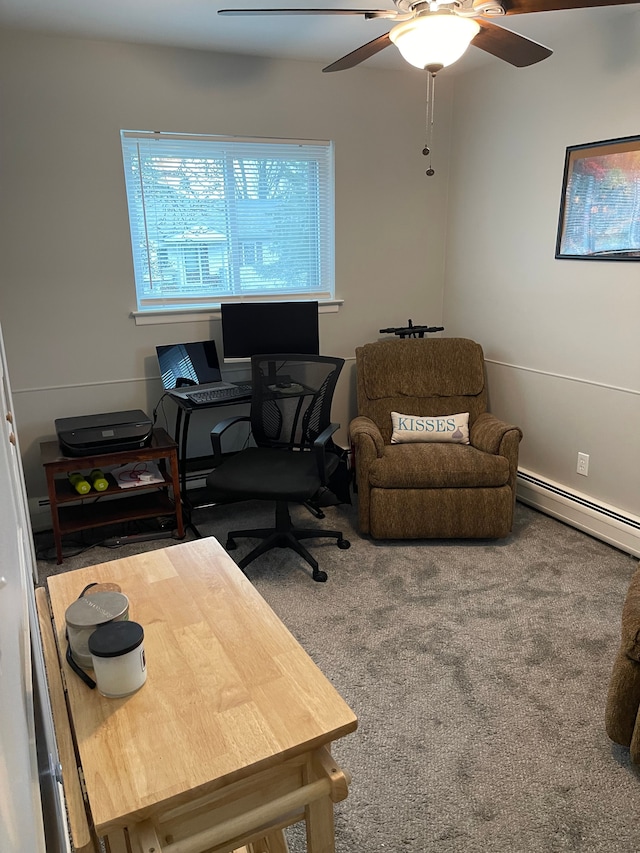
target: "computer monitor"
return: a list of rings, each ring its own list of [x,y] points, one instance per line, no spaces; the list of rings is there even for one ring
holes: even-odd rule
[[[319,355],[318,305],[317,301],[298,302],[222,303],[221,308],[224,361],[234,361],[247,359],[256,354],[297,353]]]

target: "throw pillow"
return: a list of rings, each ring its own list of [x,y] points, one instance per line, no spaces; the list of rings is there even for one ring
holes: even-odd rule
[[[465,444],[469,444],[468,412],[441,416],[440,417],[405,415],[395,412],[391,412],[393,431],[391,438],[391,443],[419,442],[449,442]]]

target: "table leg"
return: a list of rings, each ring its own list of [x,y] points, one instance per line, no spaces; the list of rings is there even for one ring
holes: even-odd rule
[[[107,853],[128,853],[131,849],[128,843],[125,831],[120,829],[110,832],[107,837],[103,838],[104,848]]]
[[[49,502],[52,520],[52,526],[57,558],[57,564],[59,565],[63,562],[62,545],[62,537],[59,522],[59,517],[55,484],[55,479],[52,471],[46,469],[46,476]]]
[[[239,851],[234,851],[234,853],[290,853],[283,830],[279,830],[271,833],[255,842],[250,843]]]
[[[333,803],[330,797],[326,796],[314,801],[305,807],[307,847],[308,853],[335,853],[334,815],[333,810]]]
[[[177,529],[177,534],[180,539],[184,538],[185,534],[182,510],[182,495],[180,483],[178,458],[177,453],[177,449],[169,455],[173,494],[173,498],[175,510]]]
[[[315,779],[327,779],[331,785],[328,794],[312,800],[305,806],[305,817],[308,853],[335,853],[334,811],[333,804],[347,798],[350,779],[348,772],[342,770],[332,757],[329,747],[322,747],[313,753],[310,761],[303,770],[303,781],[307,784]]]
[[[179,410],[178,417],[181,417],[182,423],[180,441],[180,486],[183,499],[183,503],[187,504],[186,475],[188,444],[188,432],[190,417],[190,412],[186,411],[183,416],[182,410]]]

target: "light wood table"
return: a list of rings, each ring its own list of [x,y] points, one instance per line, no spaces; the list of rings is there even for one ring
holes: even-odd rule
[[[334,853],[333,803],[347,796],[348,777],[331,758],[330,743],[357,729],[357,719],[338,693],[214,538],[203,539],[50,577],[48,586],[59,660],[64,659],[64,613],[89,582],[117,582],[130,600],[130,617],[144,626],[148,679],[141,689],[127,698],[109,699],[90,689],[63,663],[70,730],[82,776],[93,844],[96,835],[107,839],[107,850],[146,853],[221,853],[245,846],[256,853],[286,851],[282,828],[305,819],[309,853]],[[59,742],[68,740],[59,695],[59,675],[49,653],[47,666]],[[80,815],[71,814],[71,829],[77,849],[90,849]],[[62,756],[65,793],[78,787],[73,759]],[[44,590],[37,590],[42,627],[46,634]],[[45,637],[45,653],[54,643]]]

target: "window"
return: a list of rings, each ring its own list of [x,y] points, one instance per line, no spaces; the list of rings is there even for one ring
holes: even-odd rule
[[[222,302],[249,298],[329,300],[334,297],[333,148],[330,142],[318,142],[232,138],[212,136],[121,131],[138,311],[158,311],[216,307]]]

